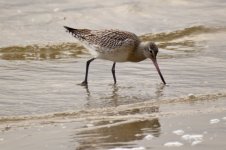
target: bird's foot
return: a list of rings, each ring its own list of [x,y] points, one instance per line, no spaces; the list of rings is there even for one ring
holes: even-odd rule
[[[88,86],[88,82],[86,81],[84,81],[79,85],[84,86]]]

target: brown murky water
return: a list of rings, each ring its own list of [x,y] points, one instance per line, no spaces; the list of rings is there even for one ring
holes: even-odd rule
[[[173,123],[175,118],[165,118],[166,113],[170,116],[181,114],[185,110],[200,110],[206,120],[216,117],[225,117],[226,81],[226,30],[225,1],[221,0],[200,2],[195,0],[190,1],[184,0],[160,1],[155,0],[149,1],[126,0],[120,1],[96,1],[92,0],[80,1],[69,0],[65,1],[29,1],[19,0],[15,2],[0,0],[0,94],[0,124],[4,125],[0,134],[0,144],[6,149],[10,149],[9,142],[13,139],[13,135],[18,133],[23,137],[36,131],[40,131],[40,136],[34,135],[38,140],[45,136],[45,131],[50,131],[54,135],[46,137],[50,139],[59,133],[59,138],[51,142],[63,149],[102,149],[121,148],[139,149],[164,148],[165,139],[172,128],[160,124],[165,124],[167,119]],[[79,85],[84,77],[86,61],[91,57],[88,53],[75,39],[65,32],[63,25],[81,28],[101,29],[106,28],[116,28],[133,32],[139,35],[142,40],[154,40],[161,49],[157,59],[168,86],[162,85],[158,75],[151,61],[147,60],[139,63],[117,63],[116,67],[117,85],[113,85],[111,70],[112,62],[103,60],[95,60],[90,67],[88,89]],[[41,145],[32,146],[32,145],[20,145],[20,149],[39,149]],[[55,132],[57,127],[66,128],[67,132]],[[202,148],[207,148],[204,142],[198,145]],[[56,149],[56,147],[47,144],[48,149]],[[18,126],[26,126],[27,130],[21,130]],[[208,109],[215,114],[208,116]],[[225,123],[220,124],[225,132]],[[156,146],[150,146],[148,142],[153,142]],[[75,136],[71,135],[72,130],[76,131]],[[201,119],[195,116],[192,121]],[[65,136],[64,145],[60,142]],[[184,144],[185,149],[192,145]],[[221,108],[211,110],[213,106]],[[179,115],[178,120],[184,120]],[[28,121],[28,127],[23,123]],[[16,128],[11,132],[11,126]],[[201,130],[201,123],[197,126]],[[186,129],[186,124],[181,124]],[[189,117],[192,111],[188,111]],[[15,121],[20,125],[14,125]],[[34,143],[35,139],[29,142]],[[177,103],[187,103],[182,105]],[[6,141],[7,137],[11,140]],[[206,109],[202,108],[204,104]],[[175,123],[173,127],[177,128]]]

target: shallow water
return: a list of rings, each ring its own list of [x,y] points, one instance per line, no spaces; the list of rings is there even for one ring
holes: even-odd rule
[[[183,110],[191,107],[173,108],[174,104],[195,99],[194,105],[205,100],[205,103],[221,98],[221,101],[214,101],[213,105],[225,107],[226,83],[226,17],[225,8],[226,4],[224,0],[202,2],[194,0],[190,1],[184,0],[159,1],[155,0],[150,1],[146,0],[140,1],[136,0],[110,1],[95,1],[91,0],[79,1],[70,0],[64,1],[30,1],[19,0],[15,2],[0,0],[0,109],[0,123],[11,121],[42,118],[47,120],[56,116],[72,117],[97,117],[101,114],[113,115],[139,115],[145,113],[160,112],[163,104],[167,103],[171,109],[179,113]],[[96,60],[91,63],[89,75],[89,84],[88,88],[78,85],[84,78],[86,61],[91,58],[87,51],[70,35],[64,31],[64,25],[80,28],[102,29],[107,28],[116,28],[133,32],[139,35],[142,40],[154,40],[160,48],[158,59],[159,66],[167,83],[166,87],[162,83],[151,61],[147,60],[137,63],[116,63],[117,85],[113,85],[111,70],[112,62],[103,60]],[[115,135],[107,134],[102,136],[109,136],[106,140],[117,144],[116,146],[134,145],[133,141],[139,140],[140,136],[130,138],[130,136],[118,140],[112,140],[110,136],[116,137],[117,131],[128,127],[132,135],[141,133],[132,126],[143,128],[152,128],[152,119],[139,122],[129,122],[127,127],[116,126],[108,131],[104,129],[89,132],[92,136],[99,132],[109,132]],[[78,136],[82,136],[87,132],[81,132]],[[122,105],[123,109],[115,109]],[[108,144],[105,140],[100,143]],[[158,108],[152,108],[154,104]]]
[[[118,85],[113,85],[113,79],[110,71],[112,62],[103,60],[95,60],[90,67],[88,89],[79,85],[84,78],[85,66],[86,62],[90,57],[86,50],[77,44],[67,43],[52,45],[44,45],[16,46],[0,48],[1,56],[1,64],[0,83],[4,86],[0,86],[1,96],[0,114],[4,116],[36,114],[41,114],[73,110],[92,108],[113,107],[124,104],[158,100],[163,101],[166,99],[184,96],[191,94],[213,94],[217,92],[225,94],[225,88],[226,82],[225,75],[226,53],[224,49],[225,45],[225,33],[224,28],[213,29],[200,26],[195,26],[188,29],[173,31],[164,35],[163,37],[154,35],[161,48],[158,60],[160,67],[167,83],[167,86],[163,86],[155,69],[150,60],[146,60],[138,63],[117,63],[116,68],[116,74],[118,81]],[[143,38],[152,38],[152,34],[140,37]],[[187,30],[194,30],[186,36]],[[201,30],[211,30],[212,31],[206,33]],[[201,29],[200,34],[196,29]],[[170,40],[166,40],[168,35]],[[177,32],[178,36],[173,35]],[[189,41],[190,44],[185,44]]]

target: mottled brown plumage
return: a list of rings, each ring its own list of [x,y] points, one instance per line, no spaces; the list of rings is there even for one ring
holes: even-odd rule
[[[134,34],[130,32],[123,31],[110,29],[111,30],[97,30],[81,29],[77,29],[67,28],[70,33],[72,33],[73,36],[82,42],[83,41],[87,42],[90,44],[96,45],[109,49],[115,49],[124,45],[131,45],[131,44],[135,47],[137,47],[138,46],[140,41],[138,37]]]
[[[138,62],[143,60],[147,58],[150,58],[153,62],[164,84],[166,84],[158,66],[156,58],[158,52],[158,48],[155,43],[151,42],[141,42],[137,36],[133,33],[125,31],[115,30],[112,29],[108,30],[99,30],[79,29],[75,29],[68,27],[65,26],[68,32],[69,32],[85,46],[94,57],[88,61],[87,62],[86,70],[86,74],[84,82],[81,84],[86,85],[87,85],[88,72],[89,65],[93,60],[97,58],[102,59],[113,61],[114,63],[112,67],[112,72],[115,84],[116,83],[115,70],[115,66],[116,62],[125,62],[129,61],[134,62]]]

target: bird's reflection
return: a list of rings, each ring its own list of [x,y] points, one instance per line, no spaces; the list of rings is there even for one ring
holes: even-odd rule
[[[73,139],[77,142],[78,142],[77,150],[94,149],[92,150],[99,149],[104,149],[116,147],[121,146],[127,146],[125,145],[131,146],[130,143],[137,140],[141,140],[146,136],[144,135],[150,134],[155,137],[159,137],[159,136],[161,132],[160,124],[158,118],[155,118],[151,119],[139,120],[139,119],[131,121],[125,120],[119,120],[105,121],[103,124],[103,121],[97,122],[94,125],[91,130],[88,128],[80,132],[78,132],[74,135]]]
[[[167,85],[161,84],[157,84],[155,94],[155,98],[157,99],[161,98],[164,94],[164,90],[166,86]]]
[[[83,86],[86,91],[87,97],[90,97],[90,91],[88,85],[89,84]]]
[[[136,140],[143,140],[145,135],[150,134],[156,137],[160,136],[160,124],[158,118],[138,119],[130,122],[130,121],[126,119],[121,119],[119,120],[115,119],[119,116],[112,116],[113,120],[107,120],[109,121],[103,120],[98,121],[97,119],[93,125],[92,129],[88,128],[76,133],[74,137],[75,141],[80,145],[75,149],[83,150],[88,149],[102,149],[109,148],[126,145]],[[96,99],[95,91],[90,91],[88,85],[84,87],[87,97],[87,103],[88,107],[93,107],[97,102],[99,107],[104,106],[108,106],[115,107],[121,104],[123,100],[131,100],[131,88],[133,91],[135,87],[124,87],[113,84],[108,86],[108,88],[110,87],[110,93],[106,94],[109,90],[103,91],[103,93],[98,93],[98,99]],[[155,90],[152,94],[151,99],[160,99],[164,94],[164,90],[166,86],[162,84],[158,84],[154,87],[152,86]],[[132,97],[137,103],[139,100],[145,101],[145,95],[140,95],[137,92],[137,96]],[[142,111],[134,111],[132,108],[131,112],[126,110],[125,112],[131,114],[135,114],[139,115]],[[120,115],[120,118],[123,118],[123,113],[118,112],[117,114]],[[124,90],[130,90],[130,92],[121,92]],[[107,102],[106,105],[102,103]],[[148,97],[150,101],[150,96],[148,96]],[[148,106],[145,110],[148,110]],[[154,111],[148,111],[150,113]],[[94,87],[96,86],[91,86]],[[133,103],[135,102],[130,102]]]
[[[118,106],[118,102],[119,96],[118,92],[119,88],[117,84],[113,84],[112,87],[112,93],[111,98],[113,102],[113,104],[115,107]]]
[[[119,86],[116,84],[112,84],[107,87],[109,88],[104,88],[104,91],[100,92],[98,90],[98,95],[95,91],[91,90],[93,91],[90,90],[88,85],[82,87],[85,89],[87,104],[85,104],[89,107],[99,107],[97,106],[103,107],[101,106],[110,107],[116,107],[120,105],[128,102],[128,101],[132,103],[145,101],[156,100],[162,99],[160,98],[164,96],[164,90],[166,86],[167,85],[162,84],[158,84],[154,87],[152,87],[155,91],[154,90],[151,94],[147,92],[146,93],[148,94],[141,94],[138,92],[137,94],[130,90],[136,88],[129,86],[125,87],[123,86]],[[147,91],[151,91],[149,90],[147,89]],[[127,89],[128,91],[128,92],[126,91]],[[94,102],[95,100],[95,104]]]
[[[104,105],[114,107],[118,106],[119,94],[118,95],[119,88],[117,84],[112,84],[114,85],[110,85],[110,87],[111,93],[106,96],[105,94],[108,92],[105,91],[103,92],[98,95],[99,96],[103,94],[104,95],[105,95],[104,97],[100,97],[99,100],[105,99],[103,100],[110,100],[110,102],[108,101],[106,105],[105,103]],[[86,97],[86,99],[88,103],[87,104],[88,107],[92,105],[90,104],[93,103],[93,99],[95,99],[96,103],[98,103],[98,99],[97,101],[94,97],[91,97],[96,94],[92,94],[92,91],[91,93],[88,85],[85,86],[82,87],[85,89]],[[103,105],[102,103],[100,104]]]
[[[86,106],[89,107],[90,107],[90,102],[92,99],[92,98],[88,85],[84,85],[86,86],[82,86],[85,90],[87,103]]]

